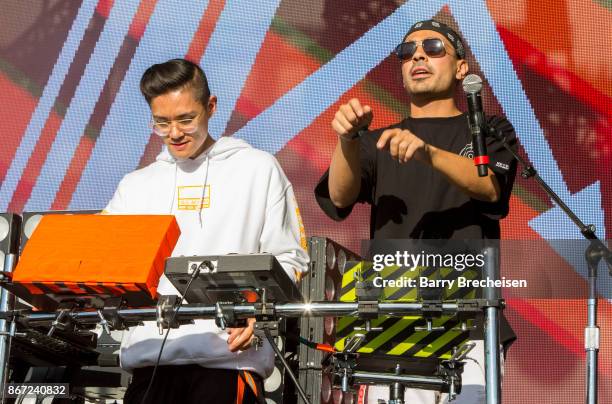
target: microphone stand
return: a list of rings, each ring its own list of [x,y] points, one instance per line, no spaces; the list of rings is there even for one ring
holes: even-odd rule
[[[489,127],[488,134],[502,143],[506,150],[510,152],[523,168],[520,175],[526,179],[533,178],[547,194],[563,211],[579,229],[584,238],[590,242],[585,252],[585,257],[588,267],[588,278],[589,292],[587,302],[587,324],[585,328],[586,378],[587,404],[597,404],[597,381],[598,355],[600,335],[597,323],[597,309],[598,303],[597,298],[596,285],[599,263],[603,258],[609,268],[609,275],[612,276],[612,253],[608,248],[595,234],[595,225],[585,225],[539,175],[536,169],[522,158],[506,141],[506,137],[501,130]]]

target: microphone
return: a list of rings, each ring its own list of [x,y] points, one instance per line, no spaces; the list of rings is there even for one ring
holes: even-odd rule
[[[488,168],[489,158],[487,154],[485,138],[486,138],[486,127],[482,104],[481,94],[482,86],[482,80],[478,75],[470,74],[464,78],[462,83],[464,91],[467,96],[468,112],[468,120],[472,137],[473,158],[474,163],[477,167],[479,177],[483,177],[488,175]]]

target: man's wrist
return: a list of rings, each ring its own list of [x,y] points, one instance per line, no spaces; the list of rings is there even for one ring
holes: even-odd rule
[[[355,153],[359,153],[360,143],[358,138],[352,139],[347,139],[342,135],[338,135],[337,149],[341,151],[345,156],[350,155],[354,155]]]
[[[436,158],[438,150],[437,148],[429,144],[425,143],[424,148],[425,162],[433,166],[434,164],[434,159]]]

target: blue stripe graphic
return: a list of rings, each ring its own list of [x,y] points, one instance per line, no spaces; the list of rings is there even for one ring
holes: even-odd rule
[[[281,0],[269,0],[257,2],[249,0],[236,0],[228,3],[220,16],[213,34],[200,63],[207,75],[213,94],[217,95],[219,100],[216,112],[209,124],[209,131],[215,137],[221,136],[224,132],[246,80]]]
[[[0,187],[0,211],[6,211],[25,168],[43,129],[76,53],[96,8],[97,0],[85,0],[79,10],[60,53],[30,121],[25,131],[15,155]]]
[[[61,125],[24,210],[29,211],[45,210],[50,208],[68,168],[78,144],[98,100],[104,85],[125,38],[132,20],[139,6],[139,0],[128,0],[120,2],[115,2],[94,50],[90,58]]]
[[[451,11],[458,23],[464,38],[469,44],[470,48],[486,76],[495,96],[502,106],[508,118],[512,123],[530,160],[535,163],[541,177],[564,199],[569,197],[570,193],[563,179],[562,175],[529,100],[513,67],[502,40],[488,11],[486,3],[481,0],[476,1],[472,0],[468,1],[461,0],[451,2]]]
[[[391,53],[395,46],[399,43],[411,24],[417,21],[430,18],[444,5],[446,1],[420,1],[408,1],[384,20],[369,31],[277,101],[269,108],[253,119],[237,132],[236,136],[244,139],[256,147],[274,154],[283,148],[285,144],[297,135],[341,96],[352,87]],[[292,119],[286,118],[289,112]]]
[[[149,140],[150,130],[148,126],[150,114],[149,108],[139,93],[139,80],[146,68],[155,63],[159,63],[172,58],[181,57],[187,53],[189,45],[199,25],[200,20],[208,4],[205,0],[180,1],[176,0],[172,1],[167,0],[158,2],[141,40],[104,125],[70,204],[70,209],[102,209],[112,196],[122,176],[135,169]]]

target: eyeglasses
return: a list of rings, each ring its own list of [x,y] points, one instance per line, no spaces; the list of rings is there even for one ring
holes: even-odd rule
[[[179,131],[186,134],[191,134],[197,131],[198,127],[198,117],[202,114],[200,113],[192,118],[187,118],[179,120],[159,121],[155,121],[153,118],[150,125],[154,132],[155,133],[160,136],[168,136],[172,129],[172,123],[175,123]]]
[[[395,53],[400,60],[407,60],[413,57],[418,47],[421,46],[426,55],[433,58],[439,58],[445,56],[447,52],[446,51],[444,42],[438,38],[428,38],[421,41],[412,41],[399,44],[395,49]]]

